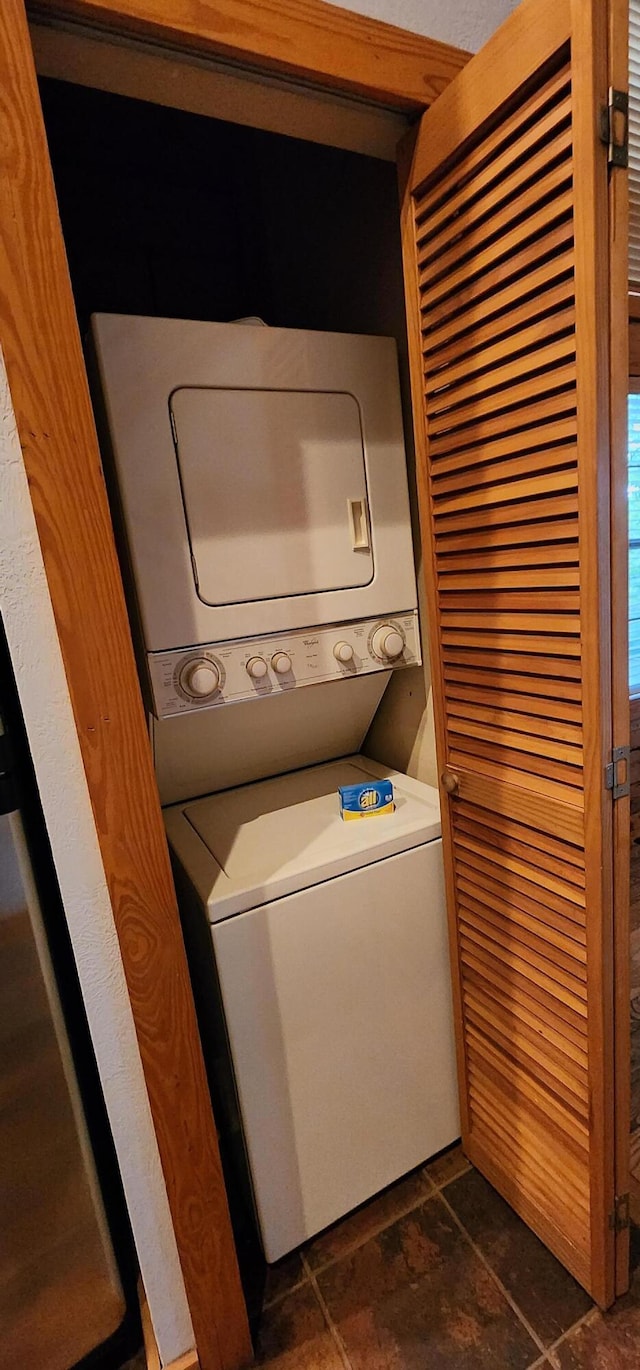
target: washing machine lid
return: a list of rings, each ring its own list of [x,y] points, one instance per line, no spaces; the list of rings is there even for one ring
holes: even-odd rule
[[[374,571],[369,522],[364,443],[358,402],[351,393],[216,387],[182,387],[172,392],[170,407],[196,590],[203,603],[218,607],[360,587],[370,584]]]
[[[234,789],[164,811],[169,840],[208,909],[210,921],[214,922],[418,846],[441,835],[438,791],[358,756]],[[395,813],[347,822],[340,817],[337,792],[338,786],[387,777],[394,781]]]

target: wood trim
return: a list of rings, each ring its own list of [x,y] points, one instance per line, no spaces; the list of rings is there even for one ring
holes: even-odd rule
[[[588,1044],[590,1085],[590,1165],[592,1294],[606,1308],[615,1298],[614,1238],[608,1222],[614,1203],[615,1110],[613,943],[613,803],[601,782],[612,739],[610,436],[610,300],[608,175],[606,157],[594,126],[594,115],[607,100],[607,49],[608,5],[595,0],[571,0],[574,173],[573,179],[576,303],[578,444],[580,452],[579,515],[581,534],[581,616],[582,628],[584,763],[585,819],[585,863],[587,910],[587,980],[589,996]]]
[[[610,349],[611,550],[612,703],[612,747],[630,744],[628,585],[627,404],[629,361],[628,296],[628,174],[617,168],[609,177]],[[615,1193],[624,1194],[629,1189],[631,1120],[630,961],[630,878],[631,798],[626,796],[615,802],[613,816],[615,1083]],[[628,88],[628,0],[609,0],[608,84],[617,89]],[[615,1293],[619,1298],[629,1287],[629,1229],[616,1234]]]
[[[271,77],[263,79],[212,60],[204,62],[193,54],[158,51],[140,43],[105,41],[104,35],[32,22],[30,32],[38,74],[160,105],[289,136],[294,128],[297,139],[351,150],[395,163],[398,142],[407,130],[407,115]]]
[[[251,1359],[251,1348],[210,1101],[106,495],[37,88],[23,0],[5,0],[0,9],[0,116],[3,126],[0,186],[0,278],[2,282],[2,345],[70,693],[129,992],[161,1160],[202,1370],[238,1367]]]
[[[194,5],[192,0],[146,0],[39,0],[29,8],[35,17],[46,15],[81,21],[110,31],[237,61],[354,94],[399,109],[419,111],[430,105],[468,60],[468,54],[460,49],[317,0],[204,0]]]

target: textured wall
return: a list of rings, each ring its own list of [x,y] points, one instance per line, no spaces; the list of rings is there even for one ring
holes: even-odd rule
[[[194,1340],[118,944],[88,793],[23,461],[2,358],[0,353],[0,603],[51,847],[65,910],[150,1310],[163,1360],[171,1361],[192,1347]]]
[[[515,7],[518,0],[347,0],[340,0],[343,7],[428,36],[464,49],[475,51],[482,45]]]

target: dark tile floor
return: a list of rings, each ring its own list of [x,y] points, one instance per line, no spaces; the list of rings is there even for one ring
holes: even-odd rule
[[[273,1370],[530,1370],[623,1370],[640,1368],[640,1267],[636,1271],[630,1293],[606,1316],[597,1311],[585,1293],[464,1158],[456,1147],[355,1212],[270,1271],[258,1349],[257,1363]]]

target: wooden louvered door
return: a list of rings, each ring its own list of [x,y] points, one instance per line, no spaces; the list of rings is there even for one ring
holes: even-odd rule
[[[614,1295],[614,1089],[612,799],[603,782],[611,739],[611,659],[609,533],[609,270],[607,153],[599,138],[599,113],[607,94],[607,5],[600,0],[523,0],[511,18],[427,111],[403,161],[403,238],[416,439],[427,572],[430,637],[443,808],[443,831],[452,941],[464,1146],[470,1158],[602,1305]]]

